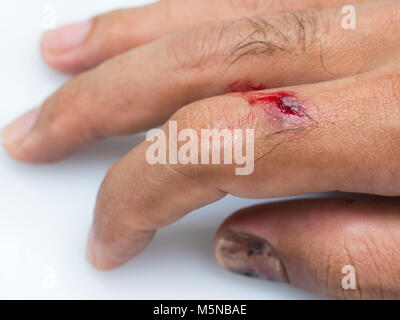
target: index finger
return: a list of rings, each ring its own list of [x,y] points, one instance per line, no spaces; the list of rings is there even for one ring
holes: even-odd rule
[[[360,94],[364,91],[349,85],[350,79],[281,90],[277,92],[258,92],[238,93],[212,98],[194,103],[178,111],[171,120],[176,120],[178,137],[184,132],[176,147],[169,141],[175,141],[167,125],[162,128],[166,136],[155,152],[151,141],[146,141],[130,152],[110,170],[100,190],[96,207],[93,228],[89,239],[88,254],[89,260],[99,269],[112,269],[127,261],[144,249],[158,229],[174,222],[193,210],[218,200],[228,193],[243,197],[257,198],[287,196],[304,193],[338,190],[367,193],[372,191],[385,195],[394,194],[400,191],[388,188],[377,190],[376,186],[383,186],[387,172],[382,172],[374,178],[374,186],[370,184],[369,169],[379,166],[380,160],[371,156],[384,154],[385,146],[380,142],[376,121],[386,122],[390,131],[390,123],[384,121],[385,115],[379,115],[364,106],[377,103],[380,98],[371,93],[365,97]],[[237,161],[236,154],[230,162],[226,160],[225,150],[239,145],[245,159],[251,153],[246,134],[234,140],[234,144],[212,145],[204,148],[201,129],[217,129],[219,133],[225,129],[231,133],[238,129],[254,129],[254,172],[250,170],[242,175],[235,170],[246,162]],[[216,163],[203,161],[204,153],[210,161],[210,152],[215,149],[222,155]],[[164,154],[157,165],[147,157],[151,149],[155,155]],[[368,87],[368,76],[359,78],[360,87]],[[198,151],[191,154],[192,150],[187,144],[192,140]],[[381,83],[378,78],[374,85],[387,88],[389,83]],[[364,147],[360,148],[355,147],[357,140]],[[356,123],[362,123],[364,130],[360,130]],[[360,115],[359,108],[365,111]],[[348,158],[353,162],[349,166]],[[346,111],[346,118],[341,116]]]

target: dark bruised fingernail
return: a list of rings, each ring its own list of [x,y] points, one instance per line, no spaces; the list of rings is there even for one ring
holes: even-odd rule
[[[224,268],[230,271],[241,274],[258,278],[284,282],[288,282],[288,279],[285,267],[277,251],[273,248],[269,242],[262,238],[248,234],[229,231],[218,242],[216,248],[216,254],[219,264]]]

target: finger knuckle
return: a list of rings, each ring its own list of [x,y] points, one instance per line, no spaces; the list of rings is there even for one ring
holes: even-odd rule
[[[342,293],[341,282],[342,275],[341,270],[343,266],[351,264],[352,260],[347,251],[335,246],[330,246],[325,243],[313,243],[306,248],[307,266],[311,281],[309,285],[312,290],[322,294],[331,298],[344,298]]]
[[[368,118],[368,122],[374,124],[369,133],[370,137],[369,141],[379,141],[379,144],[373,144],[373,153],[370,155],[375,155],[379,153],[380,157],[374,156],[374,173],[375,190],[385,190],[390,194],[397,193],[400,189],[399,181],[400,177],[398,160],[400,153],[400,146],[397,144],[400,137],[400,70],[396,71],[397,68],[390,68],[390,72],[385,71],[373,77],[373,87],[369,81],[366,88],[372,93],[368,103],[368,112],[359,112]]]
[[[172,69],[175,71],[189,71],[193,69],[202,70],[218,63],[225,52],[223,49],[230,37],[226,33],[226,29],[224,24],[210,24],[210,25],[193,27],[187,31],[171,36],[167,41],[165,46],[166,54],[171,62]]]
[[[399,246],[399,241],[387,238],[383,239],[371,233],[366,233],[367,229],[355,223],[344,228],[334,245],[324,246],[321,248],[323,254],[317,256],[313,262],[310,262],[310,269],[316,282],[315,283],[318,292],[322,292],[330,298],[341,299],[384,299],[397,297],[395,285],[399,280],[397,275],[400,261],[393,252],[398,252]],[[350,266],[354,269],[354,280],[355,287],[344,287],[343,282],[348,274],[345,267]]]
[[[321,35],[326,31],[329,20],[322,15],[318,11],[309,10],[293,11],[280,14],[272,18],[266,18],[260,17],[241,19],[241,37],[235,39],[237,40],[231,52],[235,62],[244,57],[259,56],[271,56],[275,54],[300,55],[320,47],[319,40]]]
[[[254,16],[255,15],[263,15],[275,8],[277,2],[269,0],[229,0],[229,4],[232,9],[233,13],[237,14]]]
[[[193,103],[181,109],[175,114],[174,118],[178,120],[181,125],[199,131],[205,128],[214,128],[218,125],[221,126],[221,115],[218,109],[220,109],[219,104],[218,98],[214,99],[208,99]]]
[[[278,19],[277,23],[281,25],[286,32],[287,32],[290,44],[295,52],[305,52],[310,49],[314,49],[316,45],[319,45],[320,36],[327,31],[330,20],[319,11],[311,10],[299,10],[297,11],[290,11],[285,13]]]
[[[70,134],[71,130],[75,130],[76,124],[79,123],[87,123],[87,129],[92,129],[90,126],[94,123],[93,119],[95,115],[92,111],[91,107],[93,104],[94,99],[92,93],[87,90],[81,90],[79,89],[85,85],[85,76],[77,76],[75,79],[71,80],[65,84],[45,101],[43,105],[43,109],[46,109],[46,117],[51,129],[56,136],[65,136]],[[94,134],[93,130],[87,130],[87,134],[90,135]]]
[[[187,31],[176,34],[170,37],[164,46],[174,70],[185,71],[192,69],[204,70],[211,66],[220,65],[231,65],[243,57],[264,55],[270,56],[276,53],[284,53],[294,55],[298,55],[319,47],[319,36],[328,29],[329,19],[317,11],[309,10],[282,13],[274,18],[264,18],[260,17],[239,19],[193,27]]]
[[[179,162],[175,169],[179,170],[187,176],[194,178],[206,179],[217,183],[217,179],[221,178],[221,174],[215,174],[222,171],[228,175],[231,173],[232,165],[232,158],[229,162],[225,157],[231,155],[233,158],[233,128],[235,121],[241,117],[241,107],[231,106],[225,97],[217,97],[200,101],[187,106],[179,110],[170,120],[176,121],[178,136],[189,131],[191,135],[195,137],[195,148],[197,151],[197,162],[183,163]],[[178,141],[178,151],[183,145],[187,145],[187,137],[183,141]]]

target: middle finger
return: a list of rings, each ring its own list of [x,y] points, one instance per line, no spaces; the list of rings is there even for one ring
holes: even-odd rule
[[[334,79],[368,70],[380,64],[384,55],[391,54],[399,39],[395,35],[385,42],[381,41],[383,33],[392,32],[392,24],[386,23],[388,14],[397,10],[396,5],[389,5],[385,2],[365,5],[357,7],[358,26],[356,31],[343,30],[341,24],[342,16],[332,9],[319,12],[286,13],[272,19],[244,19],[212,24],[176,35],[137,49],[108,61],[96,69],[74,78],[46,100],[39,112],[35,111],[28,114],[3,134],[3,141],[10,154],[19,160],[32,162],[55,161],[103,137],[137,132],[162,123],[180,107],[193,101],[227,92],[265,89]],[[6,134],[15,132],[15,127],[19,129],[18,135]],[[22,125],[27,132],[20,133]],[[33,127],[26,128],[33,123]]]

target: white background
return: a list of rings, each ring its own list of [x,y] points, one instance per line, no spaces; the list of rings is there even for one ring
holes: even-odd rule
[[[105,273],[94,270],[85,260],[85,243],[97,189],[108,168],[142,139],[141,135],[107,140],[60,163],[49,165],[28,165],[14,162],[0,149],[0,298],[40,298],[165,299],[310,299],[318,297],[279,283],[265,282],[225,272],[218,267],[213,254],[213,237],[219,225],[225,217],[239,208],[260,202],[229,197],[191,214],[172,226],[159,231],[155,239],[145,252],[126,265],[114,271]],[[67,77],[49,69],[41,60],[38,48],[42,28],[43,8],[50,5],[56,8],[58,25],[86,18],[98,13],[112,9],[142,4],[149,1],[117,0],[98,0],[94,1],[70,0],[1,0],[0,34],[2,38],[0,48],[0,126],[2,127],[23,112],[37,105],[49,94],[67,80]]]

